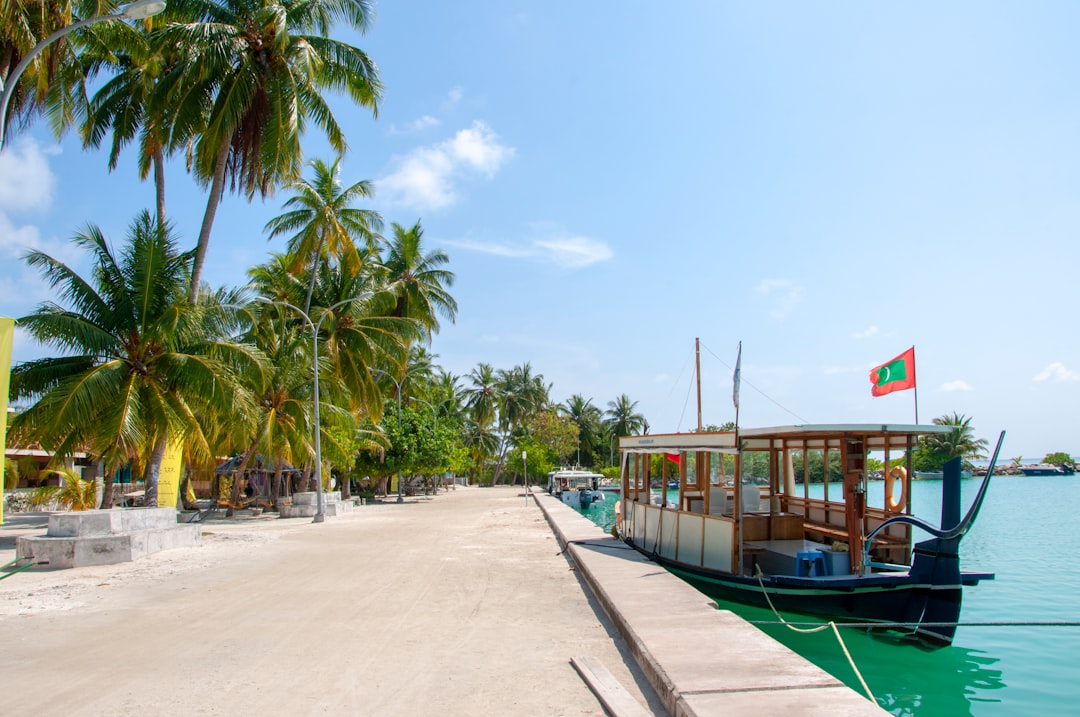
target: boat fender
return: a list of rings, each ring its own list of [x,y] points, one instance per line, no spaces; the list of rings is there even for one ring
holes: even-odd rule
[[[902,512],[907,499],[910,484],[907,470],[901,466],[894,466],[887,473],[885,479],[885,497],[888,508],[894,512]],[[898,493],[896,488],[898,482],[901,488]]]

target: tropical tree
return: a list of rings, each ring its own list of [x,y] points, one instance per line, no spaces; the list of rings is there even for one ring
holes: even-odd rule
[[[4,130],[22,127],[44,111],[51,115],[54,129],[59,131],[70,114],[71,100],[71,86],[64,82],[63,68],[72,66],[78,49],[78,38],[100,29],[96,26],[81,29],[47,45],[34,59],[12,89]],[[99,0],[0,0],[0,88],[7,88],[12,72],[37,44],[55,31],[68,26],[76,19],[87,19],[112,9],[117,3]],[[4,131],[0,135],[10,137],[10,133]]]
[[[108,474],[133,459],[146,469],[146,503],[156,505],[157,474],[168,437],[182,438],[190,450],[208,456],[211,450],[201,423],[203,416],[242,410],[247,397],[228,364],[252,362],[255,357],[241,345],[206,334],[199,307],[183,301],[193,255],[180,252],[170,229],[142,211],[131,225],[128,240],[120,254],[115,254],[98,228],[92,226],[72,239],[76,246],[89,253],[93,264],[91,278],[84,278],[62,262],[37,250],[26,255],[27,264],[38,269],[64,305],[48,301],[18,322],[38,342],[58,349],[63,355],[24,362],[12,370],[11,398],[37,401],[13,420],[18,430],[63,457],[77,450],[87,450],[103,459]]]
[[[308,290],[303,306],[305,312],[309,312],[320,261],[336,259],[353,274],[359,272],[365,255],[375,254],[383,221],[377,212],[352,206],[356,200],[371,197],[374,191],[370,181],[362,180],[343,189],[340,180],[340,156],[329,166],[321,159],[311,160],[314,176],[310,181],[302,179],[287,184],[294,194],[283,206],[287,211],[269,221],[265,228],[270,238],[283,234],[292,233],[288,240],[288,253],[293,260],[292,271],[298,274],[303,267],[309,272]],[[363,253],[356,247],[359,240]]]
[[[509,370],[501,370],[497,372],[497,392],[498,424],[501,440],[498,459],[492,481],[497,484],[506,458],[507,452],[513,444],[519,432],[534,415],[548,406],[550,386],[545,384],[541,374],[534,375],[531,364],[527,362]]]
[[[602,414],[599,408],[592,403],[592,399],[586,399],[580,394],[574,394],[563,404],[558,407],[559,412],[574,422],[578,428],[578,435],[576,451],[576,464],[594,466],[594,457],[596,452],[602,445],[603,435]]]
[[[457,302],[447,290],[453,285],[455,276],[452,272],[442,267],[449,263],[449,256],[439,249],[424,254],[423,231],[419,222],[407,229],[396,223],[392,224],[393,235],[390,240],[388,252],[383,264],[388,274],[388,283],[398,299],[394,315],[417,320],[425,327],[428,340],[440,329],[439,316],[454,322],[457,311]]]
[[[627,394],[622,394],[616,400],[608,402],[608,408],[605,412],[604,423],[613,463],[614,443],[619,437],[631,435],[641,432],[646,424],[645,417],[636,411],[637,402],[631,400]]]
[[[300,178],[302,159],[300,139],[309,121],[320,126],[337,155],[348,149],[344,134],[322,93],[326,91],[343,93],[359,105],[376,112],[382,89],[376,64],[360,49],[327,36],[336,20],[363,34],[373,14],[370,0],[170,0],[164,29],[154,37],[158,48],[180,48],[183,54],[162,76],[155,102],[167,109],[168,149],[190,147],[190,166],[196,178],[209,186],[208,200],[198,240],[191,279],[190,297],[197,295],[215,214],[227,183],[250,198],[269,195],[277,185]]]
[[[989,442],[985,439],[976,439],[971,424],[972,419],[955,412],[932,419],[933,423],[940,426],[949,426],[954,429],[946,433],[930,434],[922,437],[914,457],[915,469],[927,471],[940,471],[946,462],[954,458],[960,458],[969,460],[985,458]]]
[[[477,426],[485,429],[493,425],[497,416],[498,404],[498,377],[493,367],[486,363],[480,363],[467,376],[470,385],[464,389],[463,394],[466,408],[471,419]]]

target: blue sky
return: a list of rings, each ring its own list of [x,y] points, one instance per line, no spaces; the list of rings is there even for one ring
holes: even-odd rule
[[[1075,314],[1080,175],[1079,6],[1068,2],[1013,3],[581,2],[468,1],[376,2],[377,19],[367,36],[339,35],[367,50],[379,65],[387,91],[377,119],[336,102],[352,150],[343,162],[343,180],[373,179],[378,192],[369,206],[406,227],[421,219],[428,247],[449,252],[460,310],[456,325],[446,324],[431,346],[443,368],[464,376],[481,361],[506,369],[527,361],[552,384],[556,401],[580,392],[602,408],[623,392],[636,401],[655,432],[693,429],[696,420],[691,385],[694,337],[701,337],[704,421],[732,420],[731,373],[739,340],[743,342],[742,425],[753,426],[810,422],[912,422],[913,392],[871,398],[868,370],[915,345],[920,421],[956,411],[971,416],[978,435],[991,439],[1007,429],[1006,457],[1080,450],[1076,419],[1080,372]],[[153,204],[152,186],[138,181],[131,152],[110,175],[104,152],[84,152],[71,135],[57,144],[43,122],[10,138],[0,161],[0,314],[19,316],[49,296],[46,286],[18,260],[30,245],[75,261],[66,240],[91,221],[118,243],[136,212]],[[285,245],[261,232],[288,194],[262,201],[226,195],[215,223],[205,278],[215,285],[241,285],[247,268]],[[175,161],[168,175],[168,209],[183,240],[194,245],[206,198]],[[331,159],[323,136],[312,130],[303,141],[307,156]],[[41,349],[16,334],[15,361],[41,355]]]

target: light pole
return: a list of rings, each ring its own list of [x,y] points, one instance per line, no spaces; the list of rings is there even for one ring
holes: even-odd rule
[[[0,152],[3,148],[9,102],[20,77],[33,61],[47,46],[74,31],[95,23],[120,19],[141,20],[158,14],[165,10],[167,4],[165,0],[137,0],[124,6],[121,12],[100,15],[77,21],[53,32],[33,47],[8,76],[6,85],[0,77],[0,86],[3,90],[0,100]]]
[[[387,372],[383,370],[369,367],[369,371],[382,374],[390,379],[396,385],[397,407],[397,421],[399,433],[401,430],[401,386],[400,382]],[[400,460],[397,475],[397,503],[403,503],[402,485],[400,465]]]
[[[257,297],[257,302],[269,305],[276,305],[291,308],[300,314],[311,328],[313,332],[314,415],[314,429],[316,460],[316,467],[317,507],[313,522],[318,523],[325,522],[325,509],[322,482],[321,441],[321,431],[319,407],[320,403],[319,396],[318,335],[323,319],[332,313],[335,308],[357,301],[366,299],[372,296],[373,292],[365,292],[357,296],[340,301],[327,308],[322,314],[317,322],[313,322],[307,313],[298,307],[288,302],[270,300],[263,297]]]
[[[522,452],[523,469],[524,481],[525,501],[525,505],[528,506],[529,491],[528,487],[527,470],[527,453],[524,449]]]

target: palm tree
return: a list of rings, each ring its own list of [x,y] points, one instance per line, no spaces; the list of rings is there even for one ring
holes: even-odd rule
[[[77,52],[79,37],[95,32],[98,27],[80,29],[46,46],[19,79],[11,94],[5,128],[25,126],[42,111],[48,110],[54,117],[54,130],[61,130],[70,113],[72,86],[66,82],[62,68],[70,67]],[[53,32],[71,24],[76,17],[85,19],[101,13],[115,3],[102,3],[95,0],[0,0],[0,88],[7,87],[10,74],[37,44]]]
[[[473,422],[485,430],[494,424],[497,413],[498,379],[495,371],[491,365],[486,363],[480,363],[471,371],[467,377],[471,384],[463,393],[466,407]]]
[[[586,460],[585,465],[592,465],[594,453],[599,446],[603,430],[601,421],[602,417],[600,409],[593,404],[591,399],[586,399],[580,394],[574,394],[565,403],[558,407],[561,414],[568,417],[578,426],[579,432],[578,436],[577,463],[581,464],[583,453]]]
[[[37,400],[29,409],[14,418],[19,430],[63,457],[83,448],[102,458],[109,473],[133,459],[146,468],[146,504],[155,506],[157,473],[168,437],[182,437],[190,450],[208,457],[211,450],[201,423],[203,415],[226,414],[244,403],[246,396],[226,362],[251,358],[244,347],[206,334],[200,308],[183,301],[193,255],[180,252],[169,227],[156,223],[145,210],[132,222],[128,241],[119,255],[114,254],[99,229],[91,226],[72,241],[90,254],[94,266],[90,280],[82,277],[60,261],[37,250],[26,255],[27,264],[40,270],[66,307],[48,301],[18,323],[40,343],[58,349],[63,355],[26,362],[12,369],[11,398]]]
[[[955,412],[932,419],[935,425],[950,426],[955,429],[945,434],[928,434],[920,440],[918,457],[916,463],[921,470],[940,470],[944,463],[954,458],[973,459],[984,458],[989,442],[985,439],[975,439],[971,423],[972,419]]]
[[[507,371],[499,371],[497,375],[497,401],[500,431],[502,439],[493,481],[497,485],[507,453],[516,436],[534,415],[549,405],[549,386],[544,384],[542,375],[533,375],[531,364],[527,362]]]
[[[294,259],[293,271],[297,273],[302,266],[310,272],[307,295],[303,305],[305,313],[309,311],[319,262],[328,259],[336,259],[355,273],[361,269],[362,255],[357,248],[357,239],[361,242],[366,254],[374,253],[377,249],[383,219],[377,212],[350,206],[355,200],[372,197],[373,189],[370,180],[361,180],[342,190],[339,167],[341,160],[340,156],[329,166],[321,159],[314,159],[310,164],[315,174],[311,181],[301,179],[287,185],[295,194],[283,204],[286,212],[270,220],[265,228],[270,238],[293,231],[288,241],[288,253]]]
[[[302,158],[300,138],[308,122],[315,122],[325,133],[334,152],[344,154],[348,146],[322,91],[340,92],[375,114],[382,89],[377,67],[362,50],[327,36],[336,20],[363,34],[372,18],[371,0],[171,0],[166,16],[168,23],[158,37],[159,46],[184,50],[177,63],[162,76],[156,103],[168,109],[169,149],[190,146],[190,163],[196,178],[209,185],[209,194],[195,254],[190,293],[192,300],[197,294],[216,210],[227,183],[250,198],[269,195],[278,184],[300,178]]]
[[[605,416],[604,424],[611,447],[611,459],[613,463],[613,448],[615,440],[621,436],[628,436],[642,431],[646,424],[645,417],[636,411],[637,402],[630,399],[627,394],[622,394],[614,401],[609,401]]]
[[[414,226],[407,229],[396,223],[392,224],[393,234],[386,259],[383,263],[389,275],[390,286],[397,296],[395,315],[415,319],[421,322],[426,329],[428,340],[439,330],[439,316],[455,321],[458,303],[447,290],[454,282],[454,273],[440,267],[449,263],[449,257],[444,251],[436,250],[425,254],[422,244],[423,231],[418,221]]]
[[[109,171],[116,169],[121,149],[137,138],[139,147],[138,164],[139,178],[145,180],[153,168],[157,215],[158,222],[164,223],[166,218],[165,185],[164,169],[166,132],[164,109],[154,102],[160,76],[166,66],[175,61],[176,49],[152,46],[150,33],[124,23],[107,23],[96,31],[101,41],[85,43],[78,62],[72,65],[72,80],[80,83],[94,78],[103,71],[113,75],[101,85],[89,101],[78,103],[76,110],[81,119],[79,132],[85,147],[99,147],[110,132],[112,139],[108,163]]]

